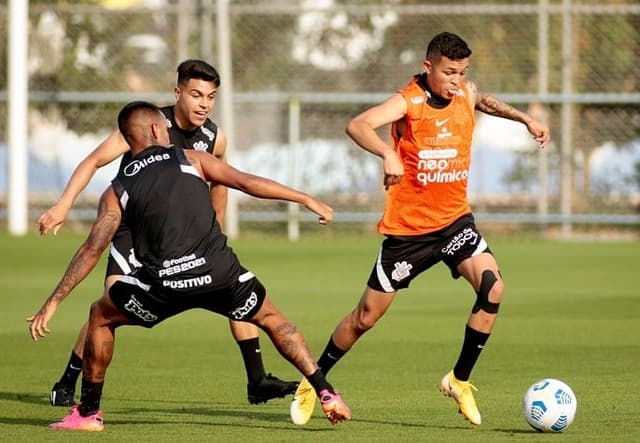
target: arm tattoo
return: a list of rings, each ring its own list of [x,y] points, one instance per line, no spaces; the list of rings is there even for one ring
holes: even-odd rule
[[[97,249],[101,252],[107,247],[118,227],[121,220],[120,214],[112,210],[105,210],[103,214],[102,210],[94,224],[94,225],[87,241],[91,246]]]
[[[525,123],[528,121],[527,115],[507,104],[490,95],[478,93],[478,98],[476,108],[482,112],[491,115],[501,117],[520,122]]]
[[[80,247],[73,257],[60,281],[52,294],[51,299],[60,302],[83,280],[96,265],[102,253],[106,248],[117,229],[119,225],[121,218],[120,214],[116,211],[109,209],[105,203],[101,200],[98,216],[86,241]]]

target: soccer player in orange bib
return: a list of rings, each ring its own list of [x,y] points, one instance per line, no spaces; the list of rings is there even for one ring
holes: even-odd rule
[[[471,424],[481,425],[481,417],[472,392],[475,388],[469,381],[472,370],[494,327],[504,288],[498,265],[487,243],[475,225],[467,194],[475,110],[519,122],[525,125],[541,148],[549,141],[549,127],[490,95],[479,92],[473,83],[464,79],[470,64],[471,50],[459,36],[446,32],[435,36],[428,45],[422,73],[413,77],[407,85],[384,102],[365,111],[351,120],[345,131],[360,147],[383,159],[384,185],[387,191],[386,206],[377,229],[385,236],[363,294],[354,310],[344,317],[337,326],[317,364],[325,375],[349,351],[356,341],[382,317],[400,289],[407,288],[413,279],[439,262],[445,262],[454,278],[465,277],[477,295],[466,323],[463,343],[457,362],[441,381],[440,390],[455,401],[459,410]],[[313,387],[303,378],[291,405],[291,418],[295,424],[305,424],[312,414],[316,398]],[[376,134],[376,129],[391,124],[392,147]]]

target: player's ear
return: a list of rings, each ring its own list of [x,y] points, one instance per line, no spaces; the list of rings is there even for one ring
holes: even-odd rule
[[[174,89],[175,99],[177,101],[179,100],[180,92],[179,86],[178,88],[177,85]]]
[[[156,123],[151,123],[151,133],[154,140],[154,141],[158,142],[158,143],[162,141],[161,136],[161,129],[160,124]]]
[[[428,74],[430,74],[431,73],[432,63],[427,59],[426,58],[423,62],[423,71]]]

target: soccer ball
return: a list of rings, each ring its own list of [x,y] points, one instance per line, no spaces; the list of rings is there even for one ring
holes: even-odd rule
[[[547,378],[534,383],[525,393],[523,403],[523,411],[525,418],[529,425],[538,431],[543,432],[562,432],[573,422],[576,412],[577,404],[577,400],[573,391],[567,384],[557,379]]]

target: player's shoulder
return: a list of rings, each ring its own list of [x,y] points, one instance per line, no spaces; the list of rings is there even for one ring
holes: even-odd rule
[[[388,107],[398,111],[403,114],[411,114],[414,112],[418,112],[427,102],[428,94],[422,82],[422,77],[419,75],[415,75],[410,80],[402,89],[397,90],[395,94],[388,100]]]
[[[461,89],[466,96],[470,103],[475,104],[479,95],[478,91],[477,86],[473,81],[468,80],[463,83],[463,87]]]
[[[465,89],[470,93],[473,94],[477,94],[478,91],[477,86],[474,81],[468,80],[464,82]]]
[[[409,105],[421,105],[426,103],[427,93],[424,76],[419,74],[415,74],[404,87],[396,91],[395,97],[401,97]]]
[[[425,89],[423,78],[420,74],[415,74],[417,75],[412,76],[408,82],[405,86],[397,90],[396,92],[403,95],[416,95],[414,94],[420,95],[420,94],[424,95]]]
[[[201,132],[210,140],[208,141],[214,142],[219,131],[218,127],[215,122],[214,122],[208,117],[205,122],[200,128]]]
[[[215,130],[217,133],[218,128],[217,124],[209,117],[208,116],[203,125],[203,127],[211,130]]]
[[[174,109],[173,105],[168,105],[160,108],[160,110],[163,114],[165,117],[167,122],[167,126],[170,132],[173,130],[179,129],[176,124],[175,119]]]

